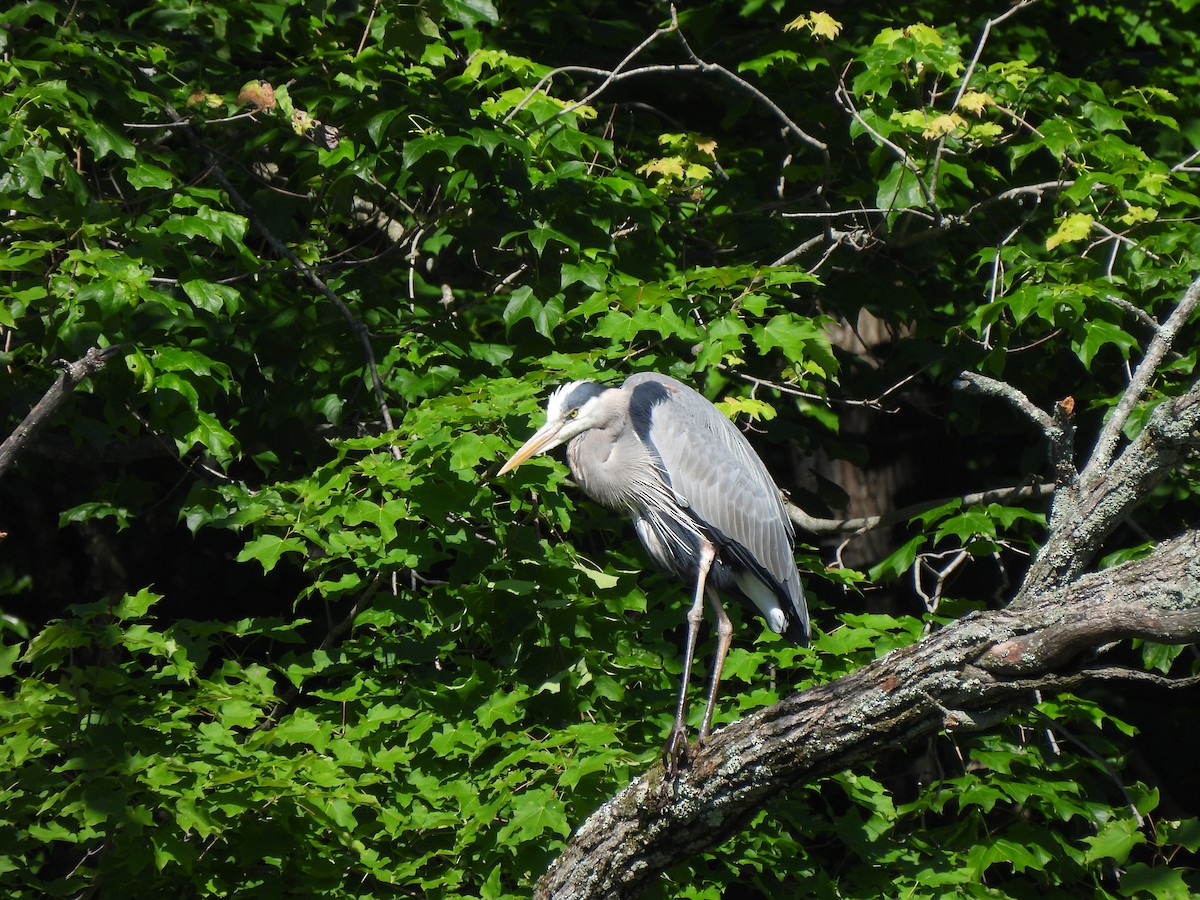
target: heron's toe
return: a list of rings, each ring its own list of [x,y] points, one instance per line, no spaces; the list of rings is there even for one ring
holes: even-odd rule
[[[673,777],[687,761],[689,754],[689,748],[684,727],[674,726],[671,731],[663,747],[663,762],[666,773],[669,777]]]

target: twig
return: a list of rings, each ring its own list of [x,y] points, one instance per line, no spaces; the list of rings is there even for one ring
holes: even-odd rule
[[[1107,295],[1106,301],[1124,310],[1153,332],[1157,331],[1159,327],[1158,321],[1145,310],[1133,303],[1121,297],[1114,295]]]
[[[649,74],[672,74],[689,73],[716,74],[729,81],[740,90],[750,94],[782,123],[786,131],[820,152],[827,168],[829,164],[828,149],[826,144],[804,131],[782,108],[752,84],[721,65],[704,61],[693,50],[680,29],[676,8],[671,6],[671,25],[659,28],[637,46],[611,70],[600,70],[575,66],[558,68],[546,74],[506,116],[504,121],[508,121],[556,74],[569,71],[576,71],[605,76],[601,83],[578,101],[564,108],[535,126],[531,131],[544,129],[558,119],[593,101],[610,87],[628,78]],[[651,65],[625,71],[625,66],[660,37],[674,32],[693,64],[669,65]]]
[[[1200,150],[1196,150],[1187,157],[1173,166],[1171,172],[1194,172],[1198,170],[1190,164],[1200,158]]]
[[[355,53],[355,57],[362,53],[369,35],[370,28],[377,13],[379,5],[379,0],[374,0],[358,46]]]
[[[1179,330],[1187,323],[1200,300],[1200,277],[1193,281],[1170,316],[1157,330],[1115,409],[1105,424],[1096,442],[1091,456],[1081,474],[1081,482],[1087,488],[1100,480],[1112,459],[1119,437],[1131,413],[1144,394]]]
[[[62,373],[0,447],[0,478],[13,465],[17,457],[64,403],[77,385],[99,372],[114,355],[125,349],[126,345],[120,344],[104,348],[91,347],[81,359],[65,365]]]
[[[573,105],[565,108],[545,123],[541,123],[540,127],[555,119],[589,103],[613,83],[626,66],[656,40],[678,28],[678,21],[673,17],[672,24],[658,29],[636,47],[611,70],[594,69],[590,67],[566,66],[554,69],[541,78],[519,103],[503,118],[503,122],[508,123],[555,75],[570,71],[575,71],[607,76],[602,83]]]
[[[952,104],[951,109],[957,108],[968,85],[990,35],[991,29],[1021,10],[1037,2],[1037,0],[1021,0],[1005,12],[989,20],[985,24],[973,56],[963,76],[961,84]]]
[[[1004,21],[1022,9],[1038,0],[1021,0],[1005,12],[986,21],[972,57],[963,76],[950,108],[952,113],[957,109],[968,86],[994,26]],[[939,138],[930,171],[930,193],[936,197],[938,177],[947,142],[947,135]]]
[[[1074,180],[1059,180],[1057,181],[1043,182],[1011,188],[977,202],[963,213],[960,218],[965,219],[969,218],[978,212],[985,210],[998,203],[1033,195],[1039,203],[1044,194],[1061,192],[1069,188],[1074,184]]]
[[[233,204],[259,235],[278,256],[289,261],[294,269],[313,287],[330,301],[357,335],[364,351],[374,391],[386,430],[391,431],[395,428],[387,403],[368,329],[354,314],[344,300],[336,293],[265,225],[252,205],[242,197],[216,159],[211,149],[191,125],[183,121],[176,111],[168,105],[165,111],[180,124],[181,129],[197,149],[213,174],[221,184]],[[400,449],[393,444],[389,449],[395,460],[401,460]]]
[[[803,142],[821,152],[828,164],[828,146],[810,135],[798,126],[778,105],[752,84],[719,64],[705,62],[697,55],[679,29],[676,8],[672,4],[671,9],[672,23],[684,50],[697,66],[705,73],[715,73],[724,77],[742,90],[750,94],[769,109],[779,119],[786,129]]]
[[[805,241],[796,247],[781,256],[770,264],[773,267],[788,265],[794,260],[808,251],[824,242],[828,237],[824,234],[819,234]]]
[[[802,529],[815,534],[837,534],[852,533],[856,535],[878,528],[906,522],[923,512],[957,501],[961,507],[1042,499],[1052,495],[1056,489],[1056,485],[1051,483],[1034,483],[994,489],[954,497],[922,502],[896,509],[880,515],[850,519],[828,519],[811,516],[792,503],[786,501],[785,506],[792,522]]]
[[[936,221],[940,223],[944,218],[929,187],[926,183],[921,170],[908,152],[873,128],[862,116],[853,102],[843,76],[839,76],[839,83],[834,92],[834,99],[876,142],[892,151],[904,167],[910,171],[921,191],[923,197],[933,213]]]

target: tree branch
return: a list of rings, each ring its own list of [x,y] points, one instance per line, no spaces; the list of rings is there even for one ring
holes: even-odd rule
[[[917,643],[894,651],[833,683],[813,687],[744,718],[715,733],[683,772],[669,781],[658,764],[583,822],[536,888],[534,897],[561,900],[633,896],[661,871],[717,845],[771,799],[878,754],[880,748],[902,746],[947,728],[986,719],[989,712],[1006,710],[1041,686],[1061,689],[1088,681],[1087,668],[1065,674],[1058,669],[1088,647],[1150,632],[1186,641],[1200,637],[1200,532],[1190,532],[1161,546],[1149,557],[1082,578],[1068,588],[1049,592],[1025,610],[970,614]],[[1014,660],[1005,651],[1025,641]]]
[[[1057,487],[1051,483],[1035,483],[992,489],[955,497],[926,501],[893,510],[881,515],[848,519],[830,519],[811,516],[792,503],[785,501],[785,507],[792,522],[800,528],[815,534],[840,534],[851,533],[860,534],[874,529],[908,522],[914,517],[924,512],[957,500],[962,507],[996,503],[1009,503],[1040,499],[1051,496]]]
[[[24,450],[39,431],[47,424],[78,384],[99,372],[113,356],[124,349],[126,345],[116,345],[103,348],[91,347],[82,358],[64,366],[63,372],[30,411],[9,437],[0,446],[0,478],[14,464],[18,455]]]
[[[1200,276],[1187,289],[1173,313],[1156,331],[1126,390],[1106,423],[1097,440],[1091,456],[1081,475],[1081,481],[1084,487],[1090,487],[1101,477],[1105,468],[1109,464],[1121,433],[1132,411],[1140,401],[1179,331],[1192,316],[1200,299]]]
[[[963,373],[966,388],[1004,400],[1037,425],[1050,441],[1059,476],[1057,485],[1035,485],[1016,489],[1039,497],[1054,491],[1048,534],[1013,601],[1004,610],[969,614],[914,644],[900,648],[831,683],[815,686],[727,726],[698,748],[686,768],[668,780],[658,764],[584,821],[539,883],[534,897],[564,899],[633,896],[661,871],[717,845],[775,796],[914,740],[965,724],[984,728],[1035,690],[1057,690],[1114,677],[1113,669],[1081,667],[1077,661],[1103,645],[1132,638],[1179,643],[1200,641],[1200,530],[1159,544],[1148,557],[1086,574],[1104,539],[1171,469],[1200,447],[1200,384],[1156,407],[1139,435],[1112,459],[1118,426],[1089,462],[1087,479],[1074,477],[1070,399],[1060,402],[1051,416],[1014,387],[978,374]],[[1200,296],[1199,278],[1156,334],[1116,411],[1132,409]],[[908,518],[912,509],[847,524],[814,519],[791,507],[788,513],[798,525],[813,531],[876,527],[888,518]]]
[[[1051,509],[1047,540],[1038,553],[1013,604],[1017,606],[1033,601],[1041,592],[1070,582],[1086,570],[1106,537],[1142,502],[1149,497],[1154,487],[1191,452],[1200,446],[1200,384],[1186,394],[1163,403],[1153,412],[1140,435],[1087,487],[1058,491]]]

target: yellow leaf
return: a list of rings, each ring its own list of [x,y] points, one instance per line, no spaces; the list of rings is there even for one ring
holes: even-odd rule
[[[682,179],[684,175],[683,161],[678,157],[667,157],[651,161],[641,166],[636,170],[638,174],[650,175],[658,174],[668,178],[674,177]]]
[[[937,139],[951,134],[966,126],[965,120],[956,114],[943,114],[937,116],[928,122],[923,132],[923,136],[928,139]]]
[[[303,110],[295,110],[291,118],[291,124],[294,132],[298,135],[303,135],[314,128],[319,123],[309,114]]]
[[[696,139],[693,144],[697,150],[715,159],[716,157],[715,151],[718,143],[712,139]]]
[[[984,92],[970,91],[966,91],[960,99],[957,108],[979,115],[986,106],[994,102],[990,95]]]
[[[903,30],[904,36],[911,38],[921,44],[929,46],[940,47],[944,45],[945,41],[937,31],[930,26],[919,23],[907,27]]]
[[[731,419],[744,414],[753,421],[769,421],[776,417],[777,411],[769,404],[756,398],[740,397],[727,397],[713,404]]]
[[[889,116],[889,120],[894,123],[907,130],[914,130],[919,128],[923,131],[928,122],[928,115],[926,111],[922,109],[915,109],[913,110],[895,111]]]
[[[813,36],[819,39],[831,40],[837,36],[842,28],[842,24],[825,12],[815,11],[807,14],[802,14],[784,26],[784,31],[797,31],[807,28]]]
[[[1055,233],[1046,240],[1046,249],[1050,251],[1062,243],[1084,239],[1089,234],[1095,219],[1091,215],[1080,213],[1073,213],[1061,220]]]
[[[1155,220],[1158,214],[1157,210],[1136,205],[1130,205],[1127,211],[1117,219],[1124,224],[1132,225],[1142,222],[1150,222]]]
[[[810,18],[810,27],[814,36],[818,38],[829,39],[835,38],[842,28],[842,24],[826,13],[822,12],[812,12]]]

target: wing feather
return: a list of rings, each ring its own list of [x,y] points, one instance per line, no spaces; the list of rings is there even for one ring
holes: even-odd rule
[[[789,636],[808,635],[807,614],[801,584],[793,556],[794,534],[778,489],[762,461],[736,426],[707,400],[685,384],[670,377],[643,372],[625,381],[624,389],[631,391],[631,417],[660,459],[677,501],[687,508],[725,544],[724,549],[748,569],[770,576],[768,586],[781,597],[795,628],[789,628]]]

